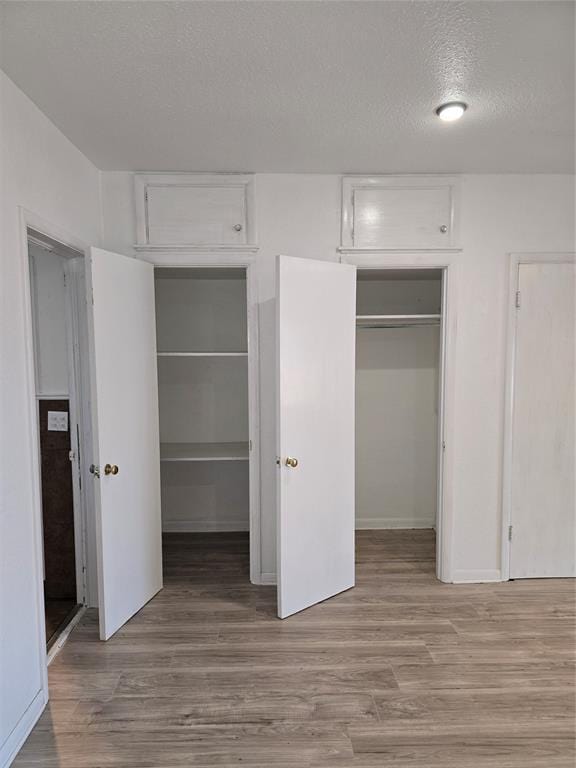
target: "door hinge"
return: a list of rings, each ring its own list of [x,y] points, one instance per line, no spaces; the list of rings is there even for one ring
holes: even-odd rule
[[[253,445],[252,440],[249,440],[249,451],[251,452],[253,448]]]
[[[445,441],[442,441],[442,451],[445,452],[446,446],[446,445]]]
[[[69,453],[69,459],[70,461],[74,461],[76,457],[74,450],[70,450]]]
[[[516,292],[515,299],[515,305],[517,309],[519,309],[521,305],[521,293],[519,290]]]
[[[509,525],[508,530],[508,541],[512,541],[512,536],[513,526],[511,525]]]

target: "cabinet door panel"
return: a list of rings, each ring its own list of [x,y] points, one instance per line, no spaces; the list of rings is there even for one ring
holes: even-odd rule
[[[149,185],[147,189],[146,208],[148,244],[155,245],[198,244],[214,244],[241,245],[246,243],[246,210],[244,185],[234,186],[180,185]]]
[[[419,248],[436,248],[449,247],[451,243],[451,192],[448,186],[429,187],[405,187],[358,189],[354,191],[354,247]]]

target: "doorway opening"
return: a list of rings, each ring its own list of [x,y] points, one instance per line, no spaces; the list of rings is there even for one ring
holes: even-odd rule
[[[391,568],[394,560],[411,561],[420,569],[437,572],[437,544],[441,498],[442,422],[443,269],[358,269],[357,288],[356,384],[356,538],[362,557],[373,555],[381,560],[383,552]]]
[[[155,293],[158,367],[163,565],[165,583],[183,578],[195,584],[230,578],[250,582],[250,538],[251,504],[250,465],[251,461],[247,281],[246,267],[156,267],[155,272]]]
[[[88,493],[82,474],[85,461],[86,430],[89,424],[85,344],[86,318],[83,253],[28,227],[27,234],[35,382],[35,395],[40,483],[43,589],[46,646],[49,659],[77,621],[82,608],[88,604],[86,513]]]

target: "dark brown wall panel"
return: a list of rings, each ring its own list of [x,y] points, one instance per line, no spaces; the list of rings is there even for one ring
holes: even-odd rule
[[[39,405],[41,462],[45,573],[45,596],[53,599],[76,598],[74,523],[73,495],[71,465],[69,458],[70,444],[70,432],[48,431],[48,411],[69,411],[69,404],[67,400],[40,400]]]

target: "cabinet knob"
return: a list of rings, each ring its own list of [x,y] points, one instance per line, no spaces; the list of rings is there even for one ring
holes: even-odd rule
[[[105,475],[117,475],[119,471],[118,466],[116,465],[106,464],[104,468],[104,471]]]
[[[235,226],[234,224],[234,229],[237,233],[238,232],[242,231],[242,227],[243,228],[241,224],[236,224]]]
[[[448,231],[448,227],[445,225],[441,225],[439,228],[440,232],[444,234],[445,233]]]

